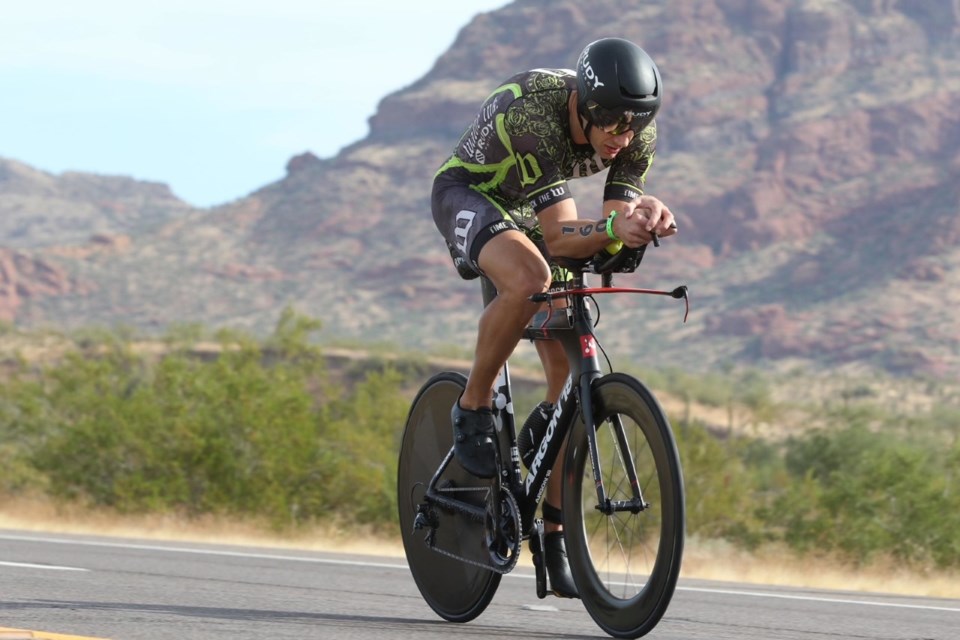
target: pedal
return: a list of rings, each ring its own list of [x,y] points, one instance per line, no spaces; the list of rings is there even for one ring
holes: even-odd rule
[[[538,599],[544,599],[547,595],[547,577],[545,565],[544,544],[544,531],[543,520],[538,518],[534,520],[529,542],[535,571],[536,592]]]

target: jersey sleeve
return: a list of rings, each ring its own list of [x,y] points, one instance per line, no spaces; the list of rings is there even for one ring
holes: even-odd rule
[[[626,149],[617,155],[609,170],[604,191],[604,201],[609,200],[629,201],[642,195],[647,173],[654,159],[657,134],[655,121],[641,131],[637,139]]]
[[[531,95],[515,102],[506,113],[506,131],[510,137],[517,176],[525,197],[537,213],[561,201],[572,197],[563,168],[568,161],[564,154],[570,153],[563,142],[568,137],[555,114],[561,106],[565,111],[565,102],[553,104],[564,95],[559,92],[545,92]]]

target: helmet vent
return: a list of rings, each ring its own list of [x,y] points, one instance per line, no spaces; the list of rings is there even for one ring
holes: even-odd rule
[[[659,86],[655,89],[653,93],[649,93],[637,94],[632,93],[625,87],[621,85],[620,90],[621,95],[633,99],[640,99],[644,100],[657,97],[658,93]]]

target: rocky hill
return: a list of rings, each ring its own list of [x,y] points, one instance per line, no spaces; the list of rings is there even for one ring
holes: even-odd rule
[[[125,177],[92,175],[75,172],[52,175],[11,159],[0,158],[0,236],[4,247],[14,249],[85,243],[93,237],[95,242],[103,243],[103,236],[142,234],[189,211],[191,207],[174,196],[167,185],[140,181]]]
[[[518,0],[502,9],[475,17],[421,80],[382,99],[367,137],[325,160],[306,153],[289,160],[286,177],[230,204],[209,210],[190,210],[159,185],[95,176],[39,174],[11,161],[0,164],[0,209],[6,248],[0,251],[0,316],[23,326],[125,324],[155,331],[181,321],[269,330],[285,304],[325,320],[325,337],[398,342],[410,347],[470,346],[480,303],[477,284],[458,281],[429,215],[429,182],[485,96],[501,79],[523,68],[572,66],[582,45],[599,36],[618,35],[638,41],[659,61],[666,89],[657,158],[647,187],[677,211],[682,233],[646,256],[639,272],[620,281],[640,286],[690,285],[693,305],[690,323],[681,324],[682,310],[665,299],[602,300],[601,335],[609,352],[653,366],[718,367],[743,363],[789,370],[885,370],[903,374],[944,376],[960,374],[960,185],[960,4],[952,0],[664,0],[639,3]],[[599,184],[587,179],[574,184],[585,216],[599,216]]]

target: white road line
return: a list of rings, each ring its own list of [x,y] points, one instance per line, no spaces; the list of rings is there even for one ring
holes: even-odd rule
[[[231,557],[313,563],[320,564],[404,570],[409,570],[408,564],[403,563],[387,563],[274,554],[219,550],[102,541],[78,540],[51,537],[11,535],[0,534],[0,540],[20,541],[83,546],[116,548]],[[838,598],[758,591],[677,586],[677,591],[681,591],[745,597],[768,598],[825,603],[909,609],[960,613],[960,607],[952,607]],[[533,579],[534,575],[518,574],[511,574],[507,577]],[[44,568],[48,565],[37,565]]]
[[[63,571],[78,571],[85,572],[90,570],[83,568],[62,566],[42,564],[23,563],[0,561],[0,566],[22,568],[39,569]]]
[[[161,551],[177,553],[260,559],[293,561],[311,563],[396,569],[409,569],[406,564],[392,564],[361,561],[353,561],[311,557],[219,550],[115,542],[65,539],[49,537],[37,537],[0,534],[0,540],[35,542],[96,547],[117,548],[136,550]]]
[[[684,591],[726,595],[731,595],[766,598],[774,598],[825,603],[848,604],[871,606],[940,611],[960,613],[960,608],[946,607],[900,603],[881,602],[849,599],[834,598],[819,596],[808,596],[767,592],[761,592],[689,587],[678,586],[676,591]]]

